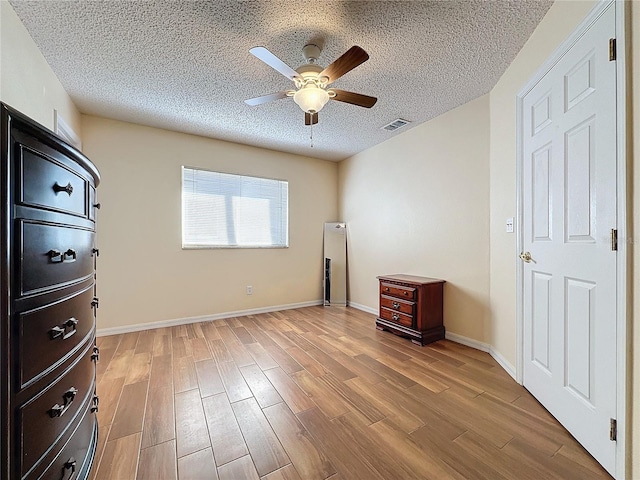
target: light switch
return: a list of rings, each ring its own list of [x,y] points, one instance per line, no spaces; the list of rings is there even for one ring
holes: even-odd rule
[[[513,233],[514,231],[514,219],[512,216],[511,218],[507,218],[506,223],[506,232],[509,233]]]

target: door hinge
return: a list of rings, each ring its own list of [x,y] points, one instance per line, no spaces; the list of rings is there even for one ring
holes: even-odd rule
[[[611,229],[611,240],[610,238],[611,244],[611,250],[613,251],[617,251],[618,249],[618,234],[617,229]]]
[[[610,440],[613,441],[617,441],[617,420],[612,418],[610,420]]]
[[[614,62],[617,58],[616,51],[616,39],[612,37],[609,41],[609,60]]]

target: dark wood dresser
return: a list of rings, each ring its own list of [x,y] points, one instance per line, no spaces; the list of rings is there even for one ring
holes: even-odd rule
[[[443,292],[444,280],[417,276],[397,274],[377,277],[379,281],[379,316],[376,320],[376,327],[380,330],[388,330],[396,334],[410,337],[412,342],[421,345],[445,338],[445,329],[443,325]]]
[[[0,403],[2,416],[0,420],[0,479],[83,479],[87,477],[93,461],[97,437],[95,369],[98,353],[95,343],[95,311],[98,305],[95,289],[95,233],[96,187],[99,182],[99,174],[95,166],[81,153],[61,140],[50,131],[0,102],[0,198],[1,202],[0,241],[1,252],[0,269]]]

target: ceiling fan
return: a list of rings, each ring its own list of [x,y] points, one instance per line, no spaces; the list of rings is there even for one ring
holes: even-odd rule
[[[327,88],[331,83],[369,59],[369,55],[359,46],[353,46],[325,69],[317,64],[317,59],[320,55],[321,51],[320,47],[314,44],[306,44],[302,51],[307,63],[294,70],[263,46],[251,48],[249,52],[294,82],[296,89],[284,91],[245,100],[248,105],[254,106],[285,98],[291,97],[305,113],[305,125],[312,125],[318,123],[318,113],[330,99],[368,108],[375,105],[377,98],[361,94],[333,88]]]

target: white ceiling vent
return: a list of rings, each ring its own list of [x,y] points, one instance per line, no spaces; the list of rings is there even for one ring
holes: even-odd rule
[[[390,123],[382,127],[382,129],[389,131],[393,131],[398,129],[410,123],[412,123],[408,121],[403,119],[398,118]]]

